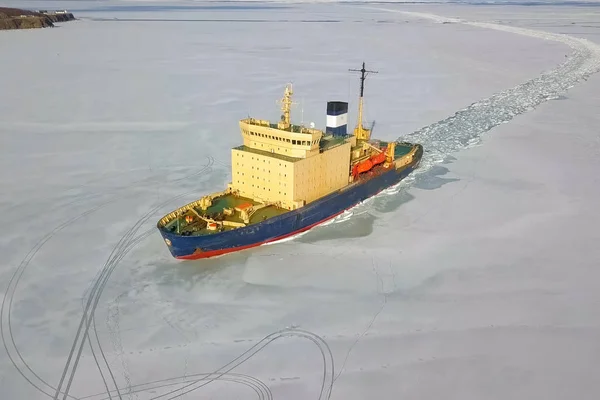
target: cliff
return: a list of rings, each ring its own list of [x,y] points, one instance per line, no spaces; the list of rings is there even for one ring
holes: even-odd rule
[[[65,22],[75,19],[72,13],[64,11],[53,12],[41,11],[32,11],[13,8],[0,7],[0,30],[15,29],[29,29],[36,28],[53,27],[55,22]]]

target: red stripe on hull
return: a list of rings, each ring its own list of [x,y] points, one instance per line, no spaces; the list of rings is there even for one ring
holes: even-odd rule
[[[331,216],[306,227],[278,237],[268,240],[256,243],[249,245],[229,248],[204,252],[193,253],[189,255],[176,257],[177,259],[184,260],[193,260],[213,257],[233,252],[240,251],[251,248],[259,246],[263,244],[281,240],[294,235],[308,230],[322,223],[332,219],[342,214],[346,209],[338,213]]]

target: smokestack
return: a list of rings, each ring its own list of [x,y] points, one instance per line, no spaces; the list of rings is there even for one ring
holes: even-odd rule
[[[327,104],[327,113],[326,134],[331,134],[334,136],[347,136],[347,125],[348,103],[339,101],[328,101]]]

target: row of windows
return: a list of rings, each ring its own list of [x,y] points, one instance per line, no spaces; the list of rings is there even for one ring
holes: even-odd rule
[[[284,172],[283,177],[287,177],[287,174],[285,173]],[[238,176],[240,173],[238,170],[237,172]],[[280,178],[282,175],[280,172],[279,174]],[[269,175],[270,174],[270,170],[268,170]],[[242,175],[244,175],[243,171],[241,174]],[[265,172],[265,169],[263,169],[263,172]],[[255,168],[258,170],[259,170],[259,168]],[[252,177],[254,178],[254,174]],[[254,167],[251,168],[254,169]],[[257,178],[259,178],[258,175]]]
[[[238,162],[237,162],[234,164],[238,166],[241,164]],[[287,164],[284,163],[283,166],[285,168],[287,168]],[[281,163],[279,163],[280,168],[281,167]],[[269,164],[271,164],[271,161],[269,161]],[[245,164],[242,164],[242,168],[244,165]],[[263,167],[263,171],[265,170]],[[262,161],[265,162],[265,160]],[[251,168],[254,169],[254,167]],[[258,167],[255,168],[258,169]],[[268,171],[271,172],[271,170]],[[258,161],[258,158],[257,159]]]
[[[261,177],[257,175],[256,178],[253,174],[252,176],[252,179],[258,179],[258,181]],[[279,182],[279,185],[287,186],[285,182]],[[266,180],[263,176],[262,180],[267,182],[270,183],[270,179],[268,180]],[[238,170],[237,174],[239,175],[240,173]],[[243,173],[240,175],[244,175]]]
[[[252,132],[253,131],[247,132],[249,131],[243,130],[246,135],[262,137],[265,138],[290,143],[293,145],[313,145],[317,144],[318,140],[306,141],[297,140],[285,138],[279,136],[263,134],[264,133]]]
[[[253,145],[257,148],[258,148],[258,144],[255,142],[253,142]],[[270,152],[273,153],[274,153],[274,148],[271,148]],[[265,146],[261,143],[260,142],[260,147],[264,147]],[[286,148],[284,150],[287,154],[288,150],[287,148]],[[278,151],[282,151],[281,150],[278,146],[277,149]]]
[[[267,160],[265,159],[263,159],[263,162],[267,162]],[[256,160],[259,161],[261,160],[257,157]],[[252,157],[250,158],[253,160],[256,158]],[[268,164],[270,164],[270,160],[268,160]]]
[[[235,181],[240,185],[244,185],[244,182],[239,180]],[[260,186],[258,185],[254,186],[256,185],[252,184],[253,189],[255,186],[258,189],[260,189]],[[280,194],[287,195],[287,193],[285,192],[282,193],[281,191],[277,192]],[[262,187],[263,190],[266,190],[271,191],[270,188],[268,190],[266,187]],[[284,185],[285,187],[285,184]]]
[[[262,178],[260,176],[256,176],[256,178],[253,174],[252,176],[253,180],[254,178],[258,179]],[[263,177],[262,180],[265,181],[269,182],[270,184],[270,179],[268,180]],[[283,182],[279,182],[280,186],[282,183]],[[285,183],[282,184],[285,186]]]

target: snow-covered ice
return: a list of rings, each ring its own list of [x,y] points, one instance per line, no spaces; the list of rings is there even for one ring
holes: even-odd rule
[[[67,8],[81,18],[54,29],[0,32],[0,96],[0,214],[6,226],[0,238],[3,352],[0,358],[0,399],[52,399],[58,387],[76,399],[262,398],[308,399],[423,398],[467,399],[594,398],[600,393],[600,352],[598,247],[600,144],[599,5],[565,1],[551,5],[384,4],[231,3],[106,1],[8,1],[2,5],[34,8]],[[236,121],[248,115],[278,118],[277,100],[286,81],[294,81],[297,104],[292,118],[324,124],[326,100],[349,100],[353,117],[359,80],[347,71],[363,62],[380,73],[369,77],[366,89],[367,121],[376,121],[374,135],[386,140],[399,138],[422,142],[427,151],[422,169],[410,178],[334,220],[292,240],[214,259],[183,263],[172,260],[154,226],[160,215],[209,191],[221,189],[229,179],[229,150],[241,140]],[[88,300],[98,302],[87,336],[77,333]]]

